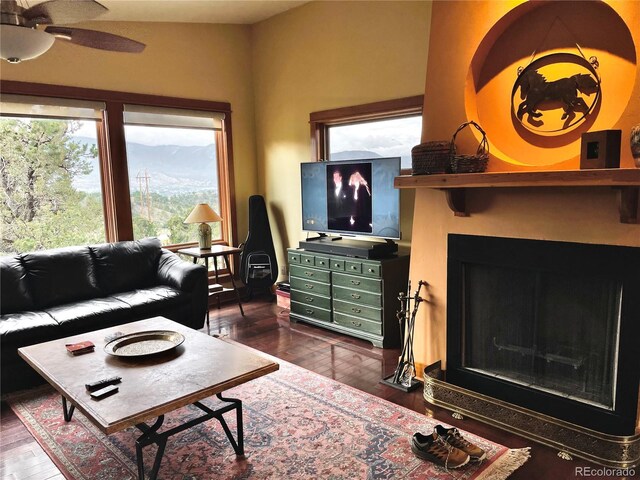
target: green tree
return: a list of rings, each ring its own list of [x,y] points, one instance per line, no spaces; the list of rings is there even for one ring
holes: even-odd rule
[[[139,215],[135,215],[132,219],[133,223],[134,237],[137,239],[148,237],[155,237],[159,235],[158,231],[160,227],[153,222]]]
[[[185,224],[184,221],[189,212],[172,216],[167,223],[167,226],[170,232],[170,242],[174,244],[191,242],[192,241],[197,240],[197,228],[190,224]]]
[[[71,135],[80,127],[77,121],[0,119],[0,181],[2,233],[0,240],[0,252],[12,252],[104,241],[104,227],[100,196],[77,191],[72,182],[75,176],[89,174],[92,170],[90,159],[97,156],[97,147],[74,141]]]

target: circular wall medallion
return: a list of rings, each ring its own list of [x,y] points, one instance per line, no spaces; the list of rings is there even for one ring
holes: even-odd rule
[[[589,115],[594,114],[594,109],[600,98],[600,80],[596,70],[597,60],[593,57],[593,64],[581,56],[568,53],[555,53],[539,58],[520,71],[512,90],[511,99],[512,114],[516,121],[532,132],[548,135],[553,134],[564,134],[568,130],[582,122]]]

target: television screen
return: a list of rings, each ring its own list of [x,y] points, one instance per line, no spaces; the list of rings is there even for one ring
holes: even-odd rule
[[[400,157],[357,160],[301,163],[303,230],[307,231],[374,236],[392,239],[400,239],[400,206],[399,191],[393,187],[394,178],[400,174]]]

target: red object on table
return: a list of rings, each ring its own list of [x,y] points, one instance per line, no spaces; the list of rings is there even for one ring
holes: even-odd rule
[[[94,343],[90,341],[84,341],[79,343],[67,344],[65,345],[68,352],[74,355],[81,355],[81,354],[93,352],[95,347]]]

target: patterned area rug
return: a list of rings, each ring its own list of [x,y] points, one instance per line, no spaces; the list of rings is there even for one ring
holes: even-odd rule
[[[415,457],[410,450],[410,438],[415,431],[430,433],[437,422],[427,417],[278,359],[281,370],[227,391],[225,395],[243,400],[245,439],[245,458],[236,457],[218,421],[214,419],[169,438],[158,476],[162,479],[332,479],[448,479],[505,479],[529,458],[528,449],[512,450],[477,436],[462,432],[463,436],[487,451],[487,459],[479,464],[470,464],[458,470],[447,470]],[[136,479],[135,440],[141,433],[133,428],[105,437],[77,409],[70,423],[63,421],[60,396],[47,386],[6,397],[6,400],[67,478],[93,480]],[[184,422],[187,418],[199,416],[199,410],[191,406],[166,415],[163,430]],[[155,446],[145,448],[145,467],[153,464]],[[235,412],[225,414],[230,428],[235,433]],[[215,399],[203,403],[215,406]]]

